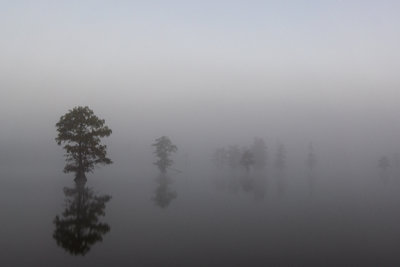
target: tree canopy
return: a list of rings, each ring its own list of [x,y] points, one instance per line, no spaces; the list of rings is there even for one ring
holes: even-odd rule
[[[154,155],[156,153],[157,161],[153,163],[158,167],[162,174],[167,172],[167,168],[173,164],[173,160],[170,158],[170,154],[173,153],[177,151],[177,146],[172,143],[168,136],[163,136],[161,137],[156,139],[154,143],[151,145],[155,147]]]
[[[106,145],[101,144],[101,138],[109,136],[113,132],[109,127],[105,125],[105,120],[97,117],[89,107],[83,107],[79,106],[74,108],[60,118],[59,122],[56,124],[58,135],[55,139],[58,145],[63,145],[63,147],[66,151],[66,158],[67,164],[65,165],[64,172],[75,172],[79,176],[84,176],[85,173],[93,171],[95,165],[100,164],[104,165],[113,163],[107,156]]]

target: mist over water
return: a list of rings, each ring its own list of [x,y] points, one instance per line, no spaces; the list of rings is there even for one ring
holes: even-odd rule
[[[395,1],[336,1],[329,3],[314,1],[262,2],[225,1],[193,3],[178,1],[143,3],[92,1],[87,2],[5,1],[0,4],[0,233],[0,266],[395,266],[400,264],[398,249],[400,232],[398,208],[400,194],[399,52],[399,3]],[[87,106],[112,129],[112,134],[102,140],[113,164],[96,167],[84,183],[74,181],[75,173],[63,173],[66,151],[55,142],[58,133],[55,125],[65,113],[77,106]],[[178,150],[170,155],[173,163],[164,173],[154,164],[157,160],[153,144],[160,136],[168,136]]]

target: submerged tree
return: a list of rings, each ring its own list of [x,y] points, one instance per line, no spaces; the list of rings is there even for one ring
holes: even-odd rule
[[[168,168],[173,164],[173,160],[169,158],[172,152],[173,153],[177,151],[177,146],[172,143],[168,136],[163,136],[161,137],[156,139],[154,144],[152,144],[156,149],[154,153],[155,155],[156,153],[157,161],[153,163],[158,167],[161,172],[161,173],[165,174],[167,172],[167,168]]]
[[[53,238],[56,240],[57,244],[73,255],[85,255],[95,243],[103,241],[103,235],[110,231],[110,226],[106,223],[100,221],[99,217],[105,215],[105,211],[106,204],[112,197],[108,195],[97,196],[92,189],[85,187],[85,182],[77,182],[74,188],[64,188],[66,207],[61,216],[56,216],[53,222],[56,227],[53,234]]]
[[[97,117],[89,107],[79,107],[74,108],[60,118],[59,122],[56,125],[58,133],[56,140],[58,145],[64,145],[63,147],[66,151],[66,159],[67,163],[64,169],[64,172],[75,172],[77,177],[85,177],[85,173],[93,171],[96,164],[103,164],[101,165],[111,164],[112,162],[107,156],[106,145],[101,145],[101,138],[109,136],[113,131],[105,125],[105,120]]]

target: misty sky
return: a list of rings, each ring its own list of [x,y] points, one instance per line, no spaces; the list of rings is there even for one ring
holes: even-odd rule
[[[321,141],[356,140],[361,148],[367,144],[389,150],[394,141],[400,138],[399,114],[400,108],[400,16],[400,1],[313,1],[21,1],[0,1],[0,142],[26,137],[54,141],[55,131],[54,124],[63,113],[77,105],[88,105],[109,123],[114,131],[113,137],[143,137],[146,141],[165,133],[179,139],[190,136],[218,141],[229,132],[226,142],[234,142],[257,136],[270,137],[269,141],[299,139],[305,147],[310,140]]]

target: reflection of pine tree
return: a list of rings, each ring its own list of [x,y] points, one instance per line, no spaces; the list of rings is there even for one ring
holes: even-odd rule
[[[160,176],[157,180],[158,185],[155,191],[155,196],[153,197],[153,201],[154,201],[156,205],[162,208],[166,208],[176,197],[177,199],[177,194],[174,190],[173,192],[170,187],[169,187],[172,182],[170,178],[164,175],[160,175]]]
[[[53,238],[57,241],[57,244],[73,255],[85,255],[90,249],[92,245],[103,240],[103,235],[110,231],[110,227],[107,223],[100,222],[99,217],[105,215],[105,208],[106,204],[112,197],[107,195],[99,196],[95,195],[92,189],[84,186],[86,182],[77,182],[75,188],[64,188],[64,192],[66,199],[66,207],[61,216],[55,216],[54,223],[56,228],[53,234]]]

